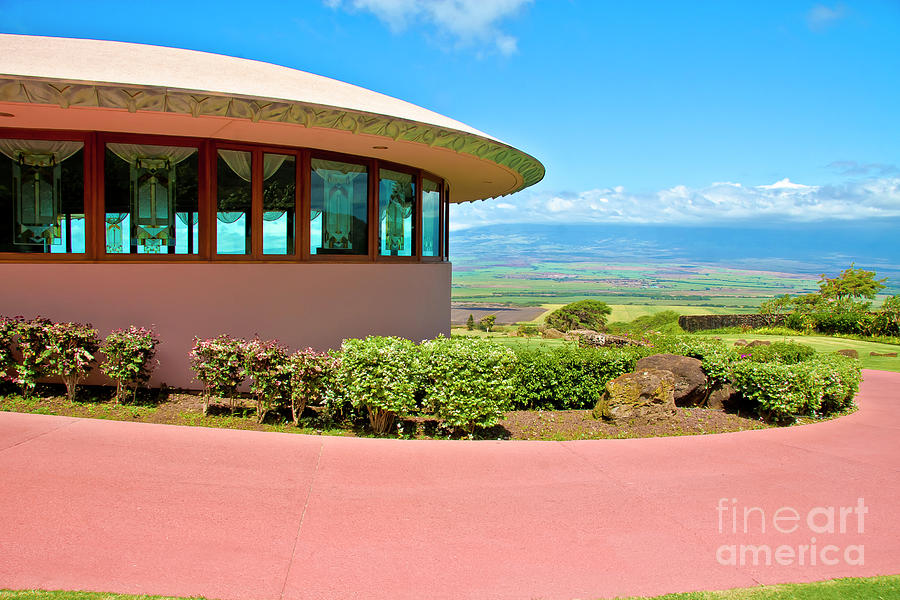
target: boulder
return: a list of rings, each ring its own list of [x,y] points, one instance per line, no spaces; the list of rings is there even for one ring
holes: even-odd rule
[[[593,411],[594,418],[603,418],[616,423],[626,422],[633,419],[652,420],[666,419],[675,415],[676,410],[673,393],[675,376],[670,372],[656,369],[647,369],[622,375],[608,382]]]
[[[711,409],[724,410],[736,406],[739,402],[740,398],[740,394],[731,384],[725,383],[719,383],[711,388],[707,401],[707,407]]]
[[[674,401],[677,406],[700,406],[704,404],[708,394],[708,379],[702,368],[702,362],[695,358],[671,354],[657,354],[640,359],[636,364],[635,370],[656,369],[670,371],[674,376]]]
[[[542,337],[546,339],[561,339],[565,338],[565,334],[558,330],[554,328],[547,328],[541,331]]]
[[[853,358],[859,359],[859,355],[857,351],[853,349],[843,349],[836,351],[836,353]]]
[[[882,353],[874,352],[870,352],[870,356],[877,357],[897,357],[899,353],[895,352],[890,352]]]
[[[754,340],[747,344],[747,346],[751,347],[760,346],[767,346],[771,344],[771,342],[767,340]]]
[[[742,339],[739,339],[734,342],[734,346],[738,347],[741,346],[747,346],[748,342],[747,341]]]

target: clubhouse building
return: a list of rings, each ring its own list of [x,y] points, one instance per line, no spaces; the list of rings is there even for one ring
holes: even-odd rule
[[[187,357],[193,338],[222,334],[278,339],[292,347],[336,348],[344,338],[394,334],[416,340],[449,333],[451,267],[448,259],[449,205],[511,194],[540,181],[545,169],[537,159],[464,124],[406,102],[331,79],[267,63],[186,50],[116,42],[0,34],[0,314],[93,323],[102,333],[127,325],[153,326],[161,339],[156,383],[195,388]]]

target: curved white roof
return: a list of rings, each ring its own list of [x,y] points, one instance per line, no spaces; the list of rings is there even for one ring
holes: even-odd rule
[[[81,111],[68,128],[127,131],[131,123],[136,131],[212,137],[312,147],[373,156],[426,168],[450,181],[454,202],[509,194],[541,180],[544,167],[532,157],[488,135],[455,120],[396,98],[321,76],[273,64],[196,51],[121,42],[0,34],[0,105],[21,104],[8,110],[15,118],[0,120],[0,126],[41,126],[42,111],[22,113],[22,104],[44,109],[45,127],[56,129],[67,119],[46,111],[47,105]],[[186,127],[177,123],[174,115],[241,121],[229,127],[221,123],[210,129],[193,123]],[[127,121],[118,116],[88,115],[87,111],[127,110],[136,115]],[[371,136],[389,138],[387,144],[373,143]],[[369,139],[349,140],[347,132]],[[279,132],[260,123],[285,129]]]

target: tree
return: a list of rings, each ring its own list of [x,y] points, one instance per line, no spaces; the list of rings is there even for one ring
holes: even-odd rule
[[[611,314],[611,308],[604,302],[592,300],[582,300],[564,306],[554,311],[546,317],[545,321],[548,326],[565,332],[576,329],[588,329],[600,331],[605,329],[607,316]]]
[[[821,274],[819,282],[820,294],[825,298],[840,301],[864,298],[870,300],[874,299],[878,291],[885,287],[884,283],[888,278],[875,279],[876,272],[855,268],[853,262],[851,265],[834,278],[828,278],[825,274]]]
[[[468,317],[466,324],[467,330],[471,331],[475,329],[475,324],[474,317],[471,313]]]
[[[496,319],[496,315],[488,315],[480,319],[479,323],[482,329],[488,332],[492,330]]]

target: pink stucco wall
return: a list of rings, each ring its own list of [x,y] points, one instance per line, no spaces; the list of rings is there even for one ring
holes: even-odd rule
[[[372,335],[397,335],[417,341],[449,333],[451,267],[449,263],[406,264],[208,264],[82,264],[32,264],[0,263],[0,315],[44,316],[59,321],[91,322],[104,335],[112,329],[130,325],[153,326],[160,336],[159,366],[151,382],[177,387],[199,388],[190,371],[187,355],[194,337],[213,337],[223,332],[242,337],[276,338],[294,349],[309,346],[320,349],[340,346],[342,338]]]

